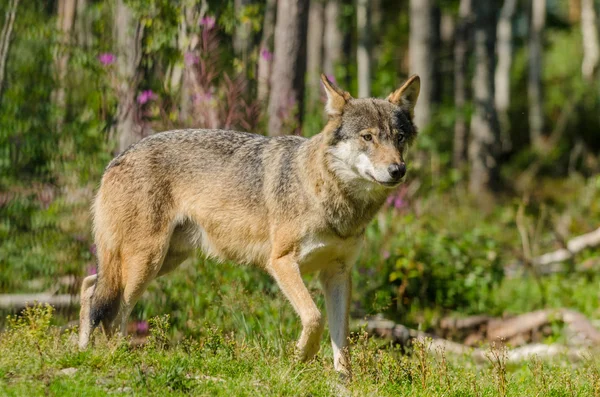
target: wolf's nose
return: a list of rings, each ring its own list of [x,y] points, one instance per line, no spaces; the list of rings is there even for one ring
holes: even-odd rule
[[[397,180],[401,178],[405,175],[406,171],[406,167],[405,163],[402,163],[398,164],[392,164],[388,167],[388,171],[391,177],[395,180]]]

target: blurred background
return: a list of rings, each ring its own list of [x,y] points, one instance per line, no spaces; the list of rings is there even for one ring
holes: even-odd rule
[[[58,323],[76,320],[80,279],[96,271],[89,207],[106,163],[127,146],[155,132],[178,128],[229,128],[269,135],[297,134],[307,137],[319,133],[325,122],[321,72],[356,97],[386,96],[412,74],[420,74],[422,85],[415,118],[421,134],[410,154],[408,181],[393,193],[367,232],[367,243],[355,268],[352,314],[356,319],[379,313],[409,326],[440,333],[445,317],[475,315],[505,317],[544,308],[572,308],[597,323],[600,318],[599,232],[600,220],[600,151],[599,0],[178,0],[5,0],[0,3],[0,307],[2,314],[20,311],[28,300],[51,301],[58,309]],[[273,334],[294,339],[299,323],[273,282],[260,271],[211,262],[199,254],[176,272],[154,283],[135,310],[131,327],[141,334],[147,331],[149,317],[170,312],[175,334],[194,334],[206,321],[245,336]],[[311,276],[306,281],[318,296],[318,283]],[[543,338],[561,338],[546,329]]]

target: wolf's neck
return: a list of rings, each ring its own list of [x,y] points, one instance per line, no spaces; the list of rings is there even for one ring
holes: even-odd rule
[[[385,201],[388,193],[385,189],[376,189],[369,191],[367,187],[359,182],[345,182],[334,173],[329,162],[327,152],[328,146],[324,133],[312,138],[308,141],[306,179],[322,208],[327,222],[340,237],[350,237],[362,233],[367,225],[372,219]]]

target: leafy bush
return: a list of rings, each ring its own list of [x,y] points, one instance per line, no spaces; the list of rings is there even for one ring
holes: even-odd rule
[[[405,228],[395,237],[390,255],[385,261],[386,277],[389,282],[386,287],[378,292],[378,299],[386,298],[395,303],[394,309],[401,314],[414,305],[421,307],[431,307],[436,306],[443,309],[471,312],[484,311],[490,298],[490,290],[499,283],[503,275],[498,253],[498,244],[492,239],[483,235],[481,231],[476,229],[468,232],[458,233],[448,230],[420,229],[414,230]]]

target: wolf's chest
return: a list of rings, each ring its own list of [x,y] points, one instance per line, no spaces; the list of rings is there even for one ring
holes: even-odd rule
[[[300,267],[301,273],[307,273],[320,270],[338,263],[351,264],[355,261],[362,245],[362,236],[343,239],[331,234],[318,234],[305,236],[300,243],[297,261]]]

